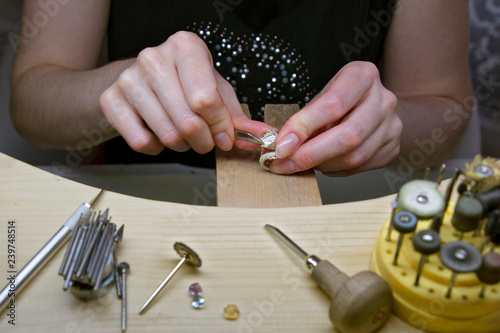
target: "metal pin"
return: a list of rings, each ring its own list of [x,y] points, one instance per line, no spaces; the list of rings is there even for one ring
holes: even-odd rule
[[[75,254],[72,259],[69,268],[65,277],[65,282],[63,286],[63,290],[67,290],[69,286],[78,258],[78,254],[80,253],[82,245],[83,245],[83,235],[85,231],[84,229],[80,234],[79,238],[75,252]]]
[[[104,250],[107,244],[110,237],[109,232],[112,228],[112,224],[110,222],[104,229],[100,238],[97,248],[93,251],[90,263],[87,274],[90,279],[92,284],[94,283],[96,275],[100,266],[100,265]]]
[[[422,179],[426,180],[429,180],[431,169],[430,167],[427,167],[425,170],[424,178]]]
[[[139,314],[142,314],[143,312],[158,294],[171,278],[184,263],[186,263],[194,267],[200,267],[202,263],[198,255],[190,248],[186,245],[177,241],[174,245],[174,248],[179,255],[181,256],[181,260],[179,262],[158,287],[139,310]]]
[[[425,262],[429,255],[437,252],[440,248],[441,244],[441,240],[439,234],[435,230],[431,229],[426,229],[420,231],[416,233],[412,240],[414,248],[417,252],[421,253],[414,285],[417,286],[419,285],[419,281]]]
[[[480,252],[472,245],[466,242],[460,241],[454,241],[444,244],[442,247],[439,254],[441,262],[453,272],[450,281],[445,297],[449,299],[458,273],[469,273],[477,271],[480,267],[482,263],[482,257]]]
[[[126,275],[130,267],[128,263],[124,262],[123,262],[119,264],[117,272],[121,275],[121,292],[122,305],[121,324],[121,328],[122,332],[126,332],[127,320],[127,305],[126,282]],[[117,285],[119,285],[120,284],[117,280]]]
[[[112,224],[112,227],[109,229],[105,244],[100,255],[100,259],[97,266],[91,281],[94,283],[94,291],[97,291],[100,285],[103,272],[104,268],[106,267],[109,260],[110,259],[111,249],[114,240],[113,236],[116,230],[116,225]]]
[[[459,168],[455,168],[454,170],[454,174],[447,188],[446,193],[444,197],[445,199],[445,203],[444,208],[442,213],[444,215],[448,207],[451,196],[453,192],[453,188],[454,188],[457,181],[461,173],[461,171]]]
[[[394,216],[393,223],[394,228],[400,233],[398,239],[394,256],[393,265],[397,265],[398,258],[405,234],[409,233],[415,230],[417,225],[418,221],[417,217],[412,213],[407,211],[400,211]]]
[[[90,206],[94,206],[93,205],[104,191],[104,189],[101,189],[96,195],[89,203]]]
[[[85,249],[88,244],[88,242],[90,237],[90,233],[93,226],[90,221],[91,220],[87,221],[83,227],[84,231],[82,235],[82,245],[81,250]],[[74,269],[74,273],[76,274],[78,270],[78,268],[81,264],[84,258],[83,254],[85,252],[81,251],[77,253],[77,258]]]
[[[96,283],[94,289],[94,291],[98,289],[101,283],[101,279],[103,271],[106,265],[107,260],[114,251],[116,245],[122,238],[124,230],[124,225],[122,225],[119,229],[118,231],[114,232],[114,228],[113,230],[114,234],[112,239],[110,240],[111,246],[108,246],[102,261],[102,265],[99,272],[97,276]]]
[[[391,215],[389,220],[389,224],[386,239],[384,240],[389,241],[391,240],[391,234],[393,227],[393,219],[395,214],[398,207],[398,201],[399,193],[396,198],[391,203],[392,210]]]
[[[76,226],[75,227],[76,232],[73,231],[71,237],[68,247],[68,252],[67,250],[64,257],[59,271],[59,275],[66,276],[66,273],[69,268],[69,266],[68,262],[70,262],[76,248],[76,243],[79,236],[81,224],[85,221],[84,220],[83,216],[81,216]]]
[[[90,259],[94,249],[94,246],[98,240],[101,232],[101,228],[103,224],[107,221],[108,213],[108,209],[106,209],[104,213],[99,215],[94,223],[93,227],[91,231],[91,237],[85,251],[82,262],[77,272],[77,276],[83,278],[85,271],[89,264]]]
[[[122,296],[121,287],[121,283],[119,283],[119,273],[117,261],[116,249],[114,249],[113,252],[113,258],[114,268],[113,272],[115,281],[116,289],[118,298],[121,298]]]
[[[446,164],[442,164],[441,168],[440,169],[438,178],[437,183],[438,185],[441,184],[441,183],[443,179],[446,168]]]
[[[101,232],[97,245],[96,249],[94,251],[89,264],[87,268],[87,275],[90,277],[94,275],[97,264],[98,259],[100,258],[98,254],[100,254],[105,243],[109,228],[111,228],[111,223],[107,223],[109,220],[108,221],[107,219],[106,224]]]

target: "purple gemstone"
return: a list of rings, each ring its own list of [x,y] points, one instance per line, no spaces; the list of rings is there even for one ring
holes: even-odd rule
[[[200,284],[196,282],[192,284],[191,284],[189,288],[189,292],[192,296],[197,295],[201,295],[202,293],[202,289]]]

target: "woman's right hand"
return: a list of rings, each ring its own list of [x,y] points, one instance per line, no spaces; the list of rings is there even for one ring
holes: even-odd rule
[[[216,146],[226,151],[231,149],[235,140],[234,127],[258,135],[272,128],[264,123],[250,120],[245,116],[232,86],[214,69],[210,52],[202,39],[192,32],[177,32],[161,45],[145,49],[140,52],[135,62],[121,74],[115,82],[101,94],[100,103],[102,111],[110,123],[134,151],[154,155],[160,153],[164,147],[180,152],[192,149],[201,154],[209,152]],[[249,147],[242,143],[242,148]]]

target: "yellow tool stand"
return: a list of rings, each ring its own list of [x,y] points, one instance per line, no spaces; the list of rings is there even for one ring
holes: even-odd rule
[[[500,332],[500,288],[499,284],[486,287],[483,299],[479,296],[482,284],[477,278],[475,273],[468,273],[458,274],[450,298],[445,297],[449,285],[452,272],[441,264],[438,252],[428,256],[428,260],[423,267],[418,287],[414,285],[418,264],[421,254],[414,250],[411,239],[414,233],[406,235],[402,246],[397,265],[392,265],[397,241],[397,232],[393,230],[390,240],[386,240],[390,221],[387,221],[377,239],[371,262],[371,269],[385,279],[391,286],[395,300],[394,309],[395,314],[408,323],[422,330],[434,332]],[[450,202],[444,218],[440,233],[442,244],[459,239],[451,223],[455,202]],[[465,234],[463,240],[479,248],[485,240],[484,236],[470,232]],[[415,232],[429,228],[431,221],[420,221]]]

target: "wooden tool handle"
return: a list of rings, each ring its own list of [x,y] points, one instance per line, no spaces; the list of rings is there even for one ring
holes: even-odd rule
[[[312,272],[312,277],[318,284],[332,299],[330,310],[330,320],[340,332],[347,333],[353,332],[360,333],[365,333],[372,332],[378,329],[387,319],[392,310],[392,306],[393,300],[392,291],[388,283],[378,275],[370,271],[364,271],[353,276],[349,277],[329,262],[325,260],[321,260]]]
[[[350,278],[327,260],[320,260],[317,265],[312,271],[312,277],[314,280],[323,291],[333,299],[338,290],[338,289]]]

